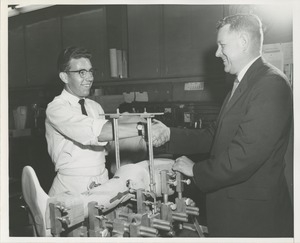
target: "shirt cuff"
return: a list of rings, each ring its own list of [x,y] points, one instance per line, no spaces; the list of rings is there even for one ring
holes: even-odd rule
[[[100,142],[98,141],[98,137],[100,134],[104,125],[109,121],[105,119],[95,119],[93,125],[93,132],[95,136],[95,143],[98,145],[103,146],[107,145],[108,142]]]

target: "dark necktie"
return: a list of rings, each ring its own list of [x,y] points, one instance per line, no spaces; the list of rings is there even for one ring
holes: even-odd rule
[[[78,101],[81,106],[81,110],[83,115],[87,115],[87,114],[84,104],[85,100],[83,99],[81,99]]]

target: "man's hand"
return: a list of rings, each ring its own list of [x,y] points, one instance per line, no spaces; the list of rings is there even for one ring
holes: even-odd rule
[[[166,125],[159,121],[155,119],[153,119],[152,128],[152,137],[153,145],[154,147],[158,147],[164,144],[170,140],[170,127],[169,129]]]
[[[185,156],[181,156],[175,160],[175,163],[172,168],[175,172],[176,171],[180,172],[189,177],[193,177],[193,168],[194,162]]]

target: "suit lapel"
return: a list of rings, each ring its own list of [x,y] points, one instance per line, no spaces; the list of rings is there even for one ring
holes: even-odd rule
[[[227,105],[224,106],[223,104],[224,109],[223,107],[222,113],[220,119],[224,118],[223,117],[232,106],[237,102],[240,97],[247,89],[250,84],[248,83],[250,82],[254,82],[253,78],[259,68],[259,66],[263,65],[263,61],[261,57],[260,57],[253,63],[247,71],[242,79],[239,84],[233,95],[229,101],[229,97],[227,95],[227,99],[223,102]],[[230,97],[230,92],[229,95]]]
[[[248,80],[247,75],[245,75],[240,82],[233,95],[229,101],[226,106],[226,111],[228,111],[232,106],[246,90],[248,85],[247,86]]]
[[[230,95],[231,93],[229,92],[226,97],[224,101],[219,114],[218,121],[222,121],[221,120],[223,117],[223,115],[227,109],[227,106],[229,101]]]
[[[256,79],[255,76],[259,67],[263,65],[263,61],[262,58],[258,58],[250,67],[240,82],[239,86],[238,86],[230,100],[229,102],[229,99],[231,92],[229,92],[224,101],[221,109],[219,115],[217,125],[217,130],[214,137],[214,140],[217,140],[218,138],[219,133],[222,126],[222,121],[224,117],[231,108],[239,99],[242,95],[248,89],[249,85],[253,85],[248,82],[254,83]],[[213,153],[214,147],[213,145],[212,149],[212,153]]]

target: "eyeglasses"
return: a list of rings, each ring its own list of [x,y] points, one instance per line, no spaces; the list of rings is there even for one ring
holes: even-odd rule
[[[79,69],[81,70],[77,70],[71,71],[73,70],[68,71],[64,71],[66,72],[69,73],[67,72],[73,73],[71,72],[77,73],[79,74],[81,78],[85,78],[87,75],[87,73],[89,73],[93,76],[95,75],[96,71],[95,69],[85,70],[87,69]]]

